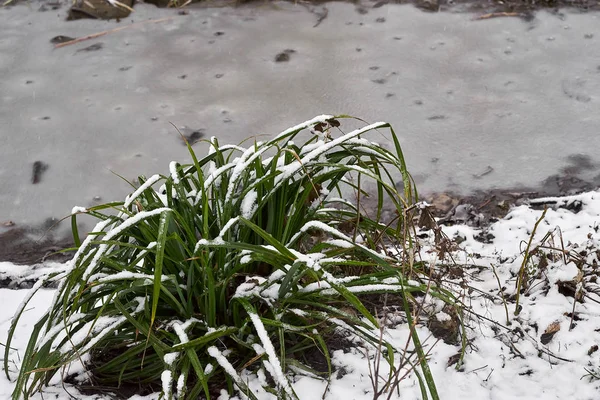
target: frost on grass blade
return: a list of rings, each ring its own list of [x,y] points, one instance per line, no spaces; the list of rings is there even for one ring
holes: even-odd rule
[[[175,185],[179,185],[180,182],[179,177],[178,169],[179,163],[175,162],[176,161],[171,161],[169,165],[169,168],[172,180]]]
[[[320,260],[326,257],[326,255],[322,253],[314,253],[304,254],[298,251],[289,248],[290,252],[297,258],[294,260],[294,264],[299,263],[304,263],[308,267],[316,271],[321,270]]]
[[[320,221],[309,221],[301,227],[299,232],[294,235],[288,242],[287,246],[290,246],[298,240],[300,236],[310,230],[319,230],[339,239],[349,242],[353,242],[352,239],[338,230]]]
[[[64,330],[70,326],[72,326],[80,321],[86,317],[86,314],[82,313],[78,313],[76,314],[72,314],[68,320],[60,324],[54,326],[42,336],[38,336],[41,338],[36,343],[38,346],[51,340],[56,341],[57,337],[62,333],[66,337]]]
[[[103,277],[99,277],[95,282],[101,283],[105,283],[113,281],[132,280],[150,280],[149,284],[153,283],[154,276],[152,275],[132,272],[133,271],[122,271],[117,273],[111,274]],[[164,275],[160,277],[162,282],[172,279]],[[93,276],[89,278],[90,282],[94,281]]]
[[[126,209],[138,198],[140,194],[150,187],[155,183],[161,178],[160,175],[156,174],[149,178],[141,186],[130,195],[126,197],[125,202],[122,206]]]
[[[302,156],[301,160],[296,160],[282,168],[281,169],[281,174],[276,177],[275,182],[275,187],[277,187],[303,168],[305,168],[312,162],[330,150],[345,143],[346,141],[369,131],[375,129],[388,125],[387,123],[379,122],[356,130],[332,140]]]
[[[61,347],[59,352],[63,354],[75,351],[79,354],[85,354],[108,335],[112,335],[123,324],[127,322],[127,318],[123,316],[118,317],[106,316],[101,316],[95,320],[87,322],[85,325],[70,335],[70,340]],[[133,300],[137,303],[137,307],[131,311],[131,316],[136,316],[144,310],[145,300],[143,297],[137,297]],[[64,323],[61,319],[58,323]],[[90,340],[86,343],[86,339]]]
[[[243,382],[237,372],[233,366],[221,352],[214,346],[210,346],[207,350],[208,354],[216,360],[221,367],[234,381],[239,387],[243,386]]]
[[[373,285],[350,286],[345,287],[349,292],[357,294],[372,293],[386,293],[399,292],[402,290],[402,286],[398,285],[380,284],[371,284]],[[321,294],[326,295],[334,295],[339,293],[334,289],[325,289],[320,292]]]
[[[179,338],[180,344],[184,344],[190,341],[186,331],[192,324],[200,322],[197,318],[189,318],[186,322],[182,323],[179,321],[172,321],[171,325],[173,329]]]
[[[242,202],[240,211],[243,218],[247,219],[251,219],[257,207],[257,194],[256,190],[250,190],[243,199]]]
[[[225,172],[234,168],[236,164],[228,163],[218,168],[210,173],[206,178],[204,182],[204,186],[205,190],[209,190],[213,186],[218,186],[220,180]],[[202,198],[202,191],[200,191],[197,196],[195,201],[197,205]]]
[[[38,280],[29,291],[25,297],[18,306],[12,319],[12,324],[14,324],[26,306],[30,301],[31,299],[35,294],[42,286],[45,283],[44,280]]]
[[[236,291],[233,297],[235,298],[250,297],[260,297],[260,292],[262,288],[261,286],[266,280],[265,278],[258,276],[253,276],[251,277],[247,277],[246,281],[237,286]]]
[[[349,249],[354,247],[355,246],[353,243],[346,240],[340,239],[329,239],[331,240],[326,240],[324,243],[341,248],[345,248]]]
[[[76,206],[72,208],[71,213],[72,214],[86,213],[88,212],[87,208],[79,206]]]
[[[173,385],[172,372],[169,370],[164,370],[161,375],[162,389],[165,399],[171,399],[172,383]]]
[[[293,397],[293,392],[285,375],[281,366],[281,364],[270,339],[259,316],[255,313],[249,312],[249,316],[256,330],[257,334],[261,341],[273,370],[272,369],[273,378],[278,385],[283,389],[285,393]]]
[[[270,143],[274,143],[289,135],[294,132],[299,131],[308,127],[314,125],[318,123],[324,123],[328,120],[330,120],[335,117],[331,115],[321,115],[285,130],[275,137]]]
[[[264,146],[260,147],[261,143],[260,142],[253,146],[252,146],[245,151],[240,158],[233,161],[235,165],[229,177],[229,183],[225,198],[225,203],[229,203],[240,182],[239,180],[243,173],[247,171],[250,165],[270,147]]]
[[[185,392],[185,375],[181,374],[177,380],[176,393],[177,398],[183,398],[183,396]]]
[[[69,335],[69,341],[62,346],[59,350],[60,353],[65,354],[72,352],[76,349],[83,354],[105,336],[112,333],[122,324],[127,321],[125,317],[101,317],[94,321],[89,321],[83,326],[75,332]]]
[[[125,230],[145,219],[166,212],[171,212],[171,209],[167,208],[160,208],[150,211],[143,211],[124,221],[119,225],[105,234],[103,240],[107,241],[118,235]],[[84,273],[83,278],[87,280],[96,267],[100,259],[109,248],[108,244],[103,243],[98,246],[98,249],[94,257]]]

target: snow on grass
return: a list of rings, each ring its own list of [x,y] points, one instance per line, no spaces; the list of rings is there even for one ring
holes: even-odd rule
[[[457,371],[456,357],[461,351],[461,346],[446,343],[427,328],[424,320],[417,326],[441,399],[473,399],[580,400],[597,399],[600,381],[590,380],[587,371],[597,372],[600,366],[600,287],[597,282],[600,268],[600,192],[590,192],[566,198],[548,198],[532,202],[551,206],[533,239],[531,248],[537,250],[526,259],[528,285],[520,300],[521,311],[516,316],[514,300],[516,277],[526,256],[523,252],[532,230],[543,211],[525,206],[516,207],[504,218],[481,230],[462,225],[441,227],[450,239],[461,238],[459,249],[451,252],[456,265],[444,259],[447,265],[435,267],[446,287],[452,290],[464,304],[467,341],[463,364]],[[377,350],[353,340],[355,346],[333,352],[334,375],[329,383],[308,374],[295,373],[290,388],[303,400],[374,399],[370,376]],[[24,313],[9,355],[9,369],[14,376],[28,340],[28,333],[45,310],[54,294],[53,290],[39,289]],[[390,308],[384,333],[386,339],[396,350],[413,349],[409,329],[400,314],[394,316],[394,309]],[[0,289],[0,303],[6,305],[0,309],[0,343],[4,342],[12,316],[29,291]],[[254,390],[266,379],[264,370],[238,372],[219,349],[211,347],[208,352],[243,385]],[[24,280],[27,276],[37,277],[43,268],[53,268],[57,271],[68,269],[68,264],[48,264],[28,268],[0,262],[0,276],[4,279]],[[394,391],[389,399],[421,399],[418,379],[409,372],[399,386],[400,396]],[[265,367],[277,382],[285,382],[273,345],[261,337],[261,347],[269,356]],[[421,259],[431,265],[439,261],[433,232],[421,232]],[[441,323],[450,323],[454,316],[427,296],[425,312]],[[58,382],[45,389],[45,396],[63,400],[71,398]],[[0,379],[0,398],[9,398],[13,385],[3,375]],[[332,245],[343,246],[347,239],[335,234]],[[274,399],[274,395],[258,390],[257,395],[260,400]],[[78,399],[109,399],[109,397],[75,394]],[[482,233],[491,235],[491,243],[484,243],[478,239]],[[219,399],[242,399],[244,395],[230,396],[223,392]],[[131,399],[157,399],[158,395],[145,397],[135,396]],[[259,333],[260,319],[254,314],[253,319]],[[385,377],[387,372],[383,362],[380,376]],[[332,235],[331,227],[317,226]],[[74,387],[66,385],[68,392],[78,393]],[[443,272],[456,267],[454,275]],[[365,286],[353,290],[376,289]],[[319,290],[333,290],[323,285]]]
[[[367,132],[387,125],[388,123],[378,122],[350,132],[321,145],[307,153],[303,152],[300,154],[301,158],[300,160],[296,160],[279,169],[282,173],[275,178],[274,187],[278,187],[282,182],[286,182],[289,178],[308,165],[312,162],[318,161],[320,157],[333,148],[348,141],[350,139]],[[310,146],[305,146],[306,148]]]
[[[108,241],[122,232],[134,225],[143,220],[160,214],[166,212],[171,212],[171,208],[159,208],[151,211],[142,211],[127,219],[116,227],[106,233],[102,239],[104,241]],[[83,275],[83,280],[88,279],[102,257],[108,251],[111,246],[105,243],[101,243],[92,260]]]
[[[292,389],[291,389],[283,371],[281,364],[276,352],[267,332],[260,318],[257,314],[250,312],[249,315],[251,320],[262,343],[264,350],[268,357],[268,365],[265,361],[265,366],[270,365],[269,371],[276,383],[278,387],[282,388],[286,394],[292,396]]]
[[[156,183],[161,177],[157,174],[156,174],[148,178],[146,182],[138,187],[131,195],[127,196],[123,206],[126,210],[140,195],[142,193],[147,189]]]
[[[250,190],[242,200],[241,209],[241,216],[247,219],[251,219],[256,210],[257,206],[257,198],[258,194],[257,194],[256,190]]]
[[[293,127],[287,129],[276,136],[271,142],[277,142],[282,138],[296,131],[299,131],[313,125],[317,123],[323,123],[335,117],[331,115],[321,115],[309,120],[304,122]]]

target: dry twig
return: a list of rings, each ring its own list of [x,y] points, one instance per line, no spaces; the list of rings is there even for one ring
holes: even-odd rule
[[[515,12],[496,12],[494,13],[490,13],[481,15],[474,18],[474,20],[482,20],[500,17],[521,17],[522,15],[521,13]]]
[[[55,44],[54,48],[60,48],[75,44],[80,42],[97,38],[108,34],[113,33],[136,26],[149,23],[158,23],[167,21],[172,19],[174,17],[168,17],[155,20],[150,20],[137,23],[134,23],[130,25],[123,26],[109,30],[92,34],[71,40],[66,42]]]

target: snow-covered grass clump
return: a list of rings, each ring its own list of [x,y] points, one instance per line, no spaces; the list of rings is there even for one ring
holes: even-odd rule
[[[56,295],[31,335],[15,384],[13,399],[25,398],[39,391],[70,364],[81,364],[87,372],[78,377],[106,391],[126,387],[145,387],[150,391],[161,391],[166,399],[216,398],[222,390],[252,399],[279,392],[278,398],[298,398],[289,378],[290,371],[303,371],[316,379],[328,379],[332,371],[331,344],[368,343],[381,361],[374,365],[375,386],[390,391],[376,376],[386,373],[390,382],[400,382],[408,373],[417,378],[422,396],[438,396],[413,316],[418,314],[416,295],[434,299],[450,319],[459,317],[452,295],[422,278],[426,265],[416,260],[412,224],[416,194],[394,132],[387,123],[376,123],[344,134],[339,128],[339,118],[321,116],[283,132],[270,141],[255,143],[247,148],[220,144],[213,137],[208,156],[198,159],[190,147],[191,165],[170,164],[167,176],[140,177],[140,186],[122,203],[74,210],[95,216],[101,221],[81,243],[77,232],[76,213],[72,216],[77,253],[62,269],[43,276],[33,290],[38,290],[47,282],[59,283]],[[408,342],[397,348],[381,331],[380,308],[393,305],[406,323]],[[395,146],[393,153],[364,138],[371,131],[388,131]],[[4,360],[7,373],[12,336],[28,301],[24,302],[12,323]],[[360,206],[367,187],[374,192],[375,205],[369,213]],[[383,222],[381,218],[384,200],[398,212],[395,220]],[[293,144],[303,129],[313,133],[303,145]],[[399,258],[391,257],[384,244],[397,243]],[[248,384],[249,373],[261,377],[260,384]],[[394,181],[401,175],[404,189],[399,192]],[[108,208],[117,208],[118,214],[102,212]],[[352,201],[342,199],[354,192]]]

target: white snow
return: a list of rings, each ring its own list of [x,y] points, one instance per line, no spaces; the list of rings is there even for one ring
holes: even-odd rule
[[[507,301],[507,311],[501,297],[502,292],[508,297],[515,294],[516,275],[523,263],[523,252],[532,230],[542,211],[523,206],[515,208],[503,219],[492,224],[486,231],[494,236],[490,244],[475,240],[482,230],[460,225],[442,227],[449,239],[460,235],[464,240],[452,256],[463,275],[456,277],[444,276],[444,286],[452,289],[464,305],[468,344],[464,357],[464,365],[458,370],[447,362],[462,349],[437,339],[421,321],[417,327],[441,399],[539,400],[582,400],[595,399],[600,389],[600,381],[589,379],[587,370],[596,371],[600,368],[600,351],[593,351],[600,343],[600,296],[595,280],[600,246],[600,192],[590,192],[564,199],[543,199],[546,203],[556,208],[548,210],[533,239],[531,248],[535,249],[546,236],[546,252],[555,254],[544,267],[537,253],[528,264],[529,287],[520,297],[521,312],[516,316],[514,300]],[[329,383],[314,376],[296,371],[284,375],[275,351],[257,314],[252,319],[260,340],[256,350],[267,354],[262,369],[255,371],[237,371],[222,351],[214,347],[208,349],[209,354],[241,384],[253,390],[261,400],[276,399],[273,395],[259,389],[269,373],[284,388],[289,377],[292,385],[286,389],[295,392],[301,400],[323,399],[328,400],[348,399],[369,400],[374,397],[370,376],[376,350],[354,340],[356,347],[335,351],[332,356],[333,366],[345,373],[335,374]],[[9,352],[9,370],[14,378],[31,331],[54,295],[54,290],[39,288],[25,309]],[[0,344],[4,342],[13,315],[30,291],[0,289]],[[394,315],[394,307],[385,321],[395,321],[384,329],[384,336],[399,353],[414,348],[409,339],[410,332],[401,313]],[[48,264],[32,267],[20,267],[0,262],[0,277],[17,281],[42,276],[43,271],[68,271],[71,264]],[[110,397],[81,395],[73,386],[54,381],[44,391],[46,397],[69,400],[69,392],[84,400],[106,399]],[[389,399],[421,399],[418,379],[404,367],[407,376],[399,383],[400,396],[394,391]],[[439,322],[448,323],[454,316],[430,295],[423,297],[427,312]],[[429,232],[429,238],[421,239],[420,259],[432,266],[437,259],[433,234]],[[558,285],[571,280],[577,289],[584,289],[583,302],[574,302],[574,297],[561,293]],[[349,238],[342,237],[329,226],[311,225],[311,229],[322,229],[333,236],[331,244],[343,247]],[[119,320],[102,320],[93,330],[95,336],[106,334]],[[14,384],[0,375],[0,398],[9,398]],[[302,262],[325,263],[328,259],[294,253]],[[324,282],[305,286],[303,290],[334,290]],[[581,202],[582,208],[578,213],[555,207]],[[274,288],[284,275],[279,271],[267,279]],[[551,327],[558,329],[550,340],[542,342],[542,335]],[[169,391],[175,381],[168,371],[162,376]],[[354,292],[382,288],[374,284],[349,289]],[[249,282],[237,290],[254,291],[258,285]],[[245,395],[230,396],[222,392],[220,399],[242,399]],[[145,397],[135,396],[131,399],[158,399],[157,394]],[[173,362],[177,353],[170,353],[164,362]],[[177,378],[177,394],[181,391],[181,377]],[[386,377],[387,367],[382,364],[381,376]],[[397,285],[393,280],[378,285]],[[290,309],[301,316],[304,311]],[[207,374],[214,366],[206,365]],[[335,320],[342,328],[345,322]],[[42,398],[39,394],[32,398],[38,400]],[[410,284],[421,284],[411,279]],[[73,316],[72,322],[81,317]]]
[[[139,195],[154,184],[159,180],[160,180],[160,175],[156,174],[147,179],[147,181],[134,191],[131,195],[127,196],[125,202],[123,206],[124,208],[128,208]]]
[[[175,161],[171,161],[169,165],[169,168],[172,179],[174,184],[177,185],[180,183],[179,176],[177,169],[179,165],[180,164]]]
[[[259,316],[254,313],[249,313],[250,318],[262,343],[264,350],[268,357],[268,360],[271,366],[271,374],[277,385],[283,389],[286,394],[291,395],[292,391],[282,369],[280,361],[269,337]]]
[[[335,116],[329,115],[321,115],[309,120],[304,122],[293,127],[287,129],[276,136],[271,142],[275,142],[279,141],[283,137],[289,134],[306,128],[317,123],[321,123],[333,118]]]
[[[106,233],[102,239],[107,241],[120,234],[121,232],[147,218],[166,212],[171,212],[171,208],[159,208],[151,211],[142,211],[127,219],[116,227]],[[93,258],[90,264],[87,268],[82,279],[87,279],[96,267],[99,260],[109,248],[108,244],[103,243],[99,245],[98,249]]]
[[[223,369],[236,383],[240,384],[241,380],[236,370],[235,369],[223,354],[222,352],[218,350],[215,346],[210,346],[207,350],[210,356],[214,358],[217,362]]]
[[[172,372],[169,370],[164,370],[161,375],[162,387],[163,392],[165,396],[165,398],[170,399],[171,397],[172,383]]]
[[[243,218],[250,219],[256,210],[257,206],[257,198],[258,194],[257,194],[256,190],[250,190],[242,200],[241,209],[241,214]]]
[[[312,150],[307,153],[302,153],[300,160],[296,160],[280,169],[282,173],[276,177],[274,186],[277,187],[280,183],[285,181],[313,161],[318,159],[329,150],[345,142],[350,139],[372,130],[379,128],[387,124],[388,123],[377,122],[343,135],[321,145]]]

